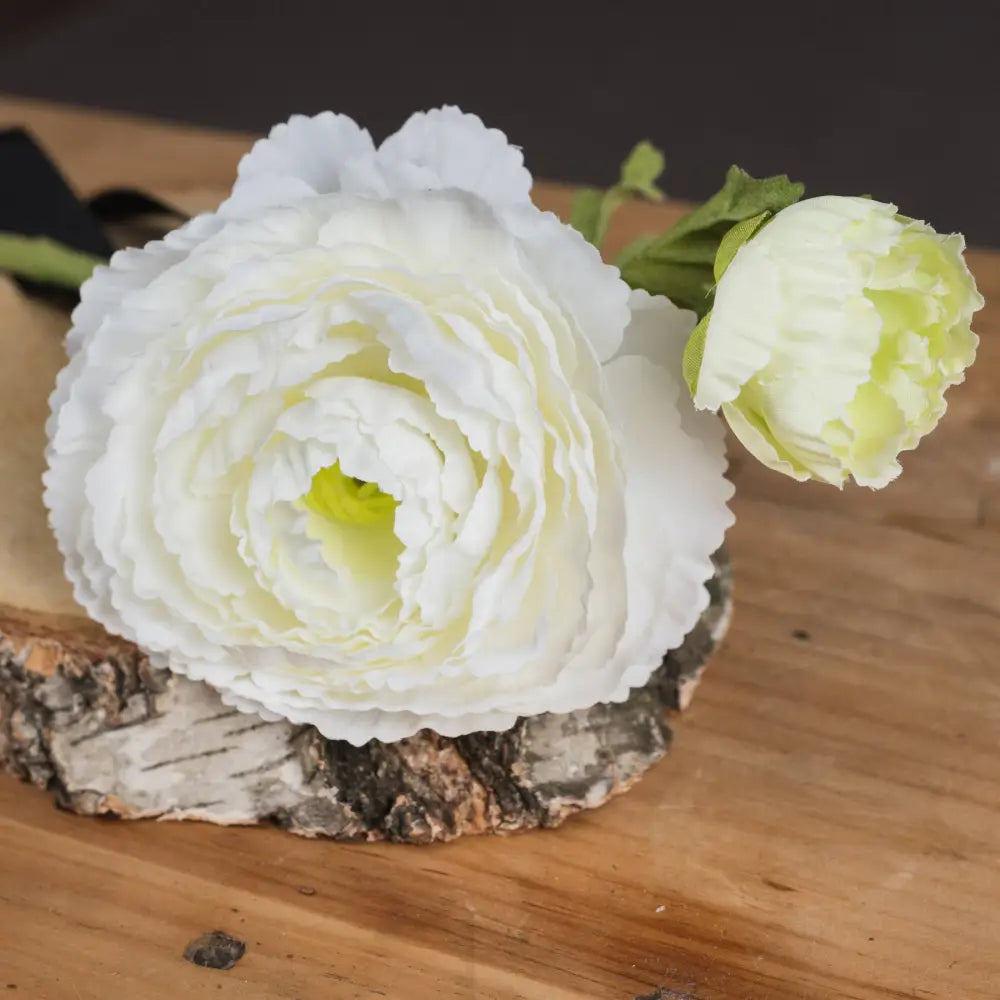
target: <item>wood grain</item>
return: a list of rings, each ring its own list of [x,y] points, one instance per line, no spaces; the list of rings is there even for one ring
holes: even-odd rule
[[[1000,992],[1000,679],[1000,309],[990,304],[977,323],[982,354],[967,384],[952,391],[950,411],[938,433],[904,462],[904,478],[880,494],[797,485],[765,471],[732,447],[737,523],[728,540],[736,567],[737,611],[729,637],[681,725],[673,754],[626,796],[553,832],[419,849],[297,841],[278,831],[148,823],[100,823],[57,813],[37,790],[0,778],[0,982],[14,999],[223,997],[298,1000],[357,998],[497,1000],[626,1000],[657,995],[674,1000],[882,1000],[893,998],[994,999]],[[0,105],[0,122],[28,122],[82,192],[125,181],[206,208],[228,184],[247,140],[8,100]],[[181,957],[189,940],[218,928],[247,942],[246,955],[228,973],[193,966]],[[629,206],[613,233],[618,240],[661,225],[680,209]],[[1000,255],[980,251],[969,256],[987,302],[1000,304]],[[564,212],[570,195],[562,188],[538,185],[539,202]],[[42,337],[59,335],[59,321],[43,307],[30,306]]]

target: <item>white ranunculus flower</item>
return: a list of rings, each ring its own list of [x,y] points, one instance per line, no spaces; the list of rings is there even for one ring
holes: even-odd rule
[[[828,196],[806,200],[786,208],[738,250],[719,281],[706,332],[695,397],[698,408],[721,410],[741,442],[766,465],[800,480],[812,478],[840,486],[849,478],[873,488],[885,486],[901,472],[897,454],[912,448],[936,426],[946,410],[945,389],[961,381],[975,356],[977,340],[970,327],[972,314],[984,304],[962,256],[964,241],[961,235],[940,236],[927,224],[898,216],[896,207],[868,199]]]
[[[694,319],[662,299],[632,292],[577,233],[529,203],[530,179],[518,150],[474,116],[449,108],[416,115],[378,148],[351,119],[328,113],[279,125],[243,159],[233,194],[215,214],[200,217],[146,249],[121,251],[85,285],[68,342],[71,356],[52,397],[45,503],[78,600],[95,619],[150,651],[158,663],[216,686],[230,705],[317,726],[328,738],[394,740],[428,725],[446,735],[509,727],[520,714],[570,710],[626,697],[684,637],[706,605],[710,558],[730,521],[721,431],[714,417],[694,413],[680,380],[680,355]]]

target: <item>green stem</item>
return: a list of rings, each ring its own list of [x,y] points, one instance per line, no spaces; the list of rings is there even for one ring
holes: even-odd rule
[[[0,269],[22,278],[77,290],[90,276],[96,266],[105,262],[101,258],[75,250],[46,237],[31,237],[14,233],[0,232]]]

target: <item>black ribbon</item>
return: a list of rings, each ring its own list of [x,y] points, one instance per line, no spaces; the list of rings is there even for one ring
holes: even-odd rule
[[[187,221],[188,216],[178,208],[136,189],[123,187],[107,189],[93,196],[87,203],[90,213],[105,225],[126,224],[143,217],[160,216],[171,218],[177,223]]]
[[[107,259],[117,247],[138,245],[159,237],[187,219],[187,215],[175,207],[136,189],[124,187],[103,190],[85,202],[78,198],[51,159],[25,129],[0,130],[0,231],[30,236],[44,236],[71,248]],[[18,278],[18,283],[25,292],[71,309],[79,297],[73,290]]]

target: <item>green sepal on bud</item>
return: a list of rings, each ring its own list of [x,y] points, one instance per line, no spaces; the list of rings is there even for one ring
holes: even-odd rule
[[[729,230],[720,243],[713,266],[713,274],[716,284],[720,281],[723,275],[739,249],[761,229],[772,218],[774,213],[770,211],[764,211],[758,215],[738,223]]]
[[[714,261],[713,274],[716,284],[720,281],[726,270],[740,248],[760,231],[773,218],[774,212],[765,211],[733,226],[722,239]],[[685,347],[682,362],[682,374],[692,396],[696,394],[699,374],[703,358],[708,327],[711,316],[711,310],[702,317],[693,330]]]
[[[698,379],[704,353],[708,327],[710,321],[711,311],[700,320],[692,331],[684,350],[682,360],[682,376],[693,398],[697,390]]]

